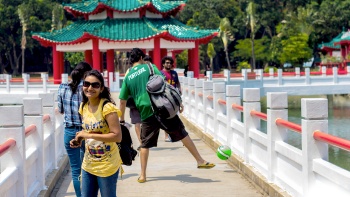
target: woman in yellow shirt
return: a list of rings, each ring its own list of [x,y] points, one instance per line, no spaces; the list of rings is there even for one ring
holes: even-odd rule
[[[82,124],[83,130],[77,133],[75,138],[70,143],[72,147],[80,147],[81,139],[85,139],[85,150],[84,159],[82,165],[82,197],[94,197],[98,195],[98,191],[100,188],[101,196],[106,197],[116,197],[116,191],[119,168],[122,162],[116,142],[120,142],[122,138],[121,128],[119,122],[120,110],[114,105],[108,88],[104,86],[103,76],[97,70],[92,70],[86,73],[83,83],[83,101],[80,106],[79,112],[82,117]]]

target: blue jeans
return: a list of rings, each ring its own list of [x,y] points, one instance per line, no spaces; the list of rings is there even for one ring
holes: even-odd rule
[[[81,197],[81,191],[79,177],[81,173],[81,166],[84,155],[85,149],[85,143],[82,143],[82,147],[80,148],[71,148],[69,144],[70,141],[75,138],[76,132],[81,131],[83,127],[77,126],[73,126],[71,127],[65,127],[64,132],[64,143],[69,159],[71,169],[72,173],[72,178],[73,184],[75,191],[75,193],[77,197]]]
[[[99,188],[102,197],[116,197],[117,183],[118,176],[119,172],[119,170],[114,174],[108,177],[102,177],[96,176],[87,172],[84,170],[82,170],[82,196],[85,197],[97,197]]]

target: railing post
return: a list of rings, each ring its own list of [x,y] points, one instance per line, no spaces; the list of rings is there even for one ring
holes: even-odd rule
[[[230,70],[226,69],[224,69],[224,77],[226,78],[225,81],[228,82],[230,81]]]
[[[24,85],[23,83],[24,87],[24,93],[28,93],[28,85],[29,75],[30,74],[22,73],[22,77],[23,81]]]
[[[204,111],[204,130],[206,133],[210,133],[212,131],[213,127],[214,126],[210,123],[213,123],[213,120],[211,119],[210,118],[212,114],[210,114],[210,112],[214,113],[213,108],[213,101],[212,101],[207,98],[208,96],[212,96],[213,92],[213,82],[211,81],[204,81],[203,86],[203,99],[204,107],[203,105]]]
[[[226,88],[226,104],[227,120],[227,125],[226,129],[228,133],[227,138],[228,138],[227,143],[230,147],[232,150],[234,146],[232,145],[233,141],[232,143],[233,134],[231,126],[231,120],[236,120],[241,121],[241,111],[236,110],[232,109],[232,104],[241,105],[241,100],[240,95],[241,97],[240,90],[241,92],[240,87],[239,85],[227,85]],[[239,151],[234,151],[237,152]]]
[[[296,67],[295,70],[295,75],[296,77],[300,77],[300,67]]]
[[[261,111],[260,98],[260,89],[258,88],[244,88],[243,91],[243,115],[245,132],[244,133],[244,160],[249,163],[249,157],[251,150],[251,140],[249,136],[250,130],[251,129],[260,129],[260,119],[251,116],[250,114],[250,110]]]
[[[346,66],[347,70],[347,75],[350,75],[350,66]]]
[[[243,81],[246,81],[248,77],[247,74],[247,69],[242,69],[241,72],[243,79]]]
[[[194,76],[194,72],[192,71],[187,71],[187,78],[193,78]]]
[[[319,130],[323,132],[328,133],[328,103],[327,99],[321,98],[316,99],[308,98],[301,98],[302,133],[302,164],[303,196],[308,196],[309,190],[315,183],[316,178],[313,169],[313,159],[319,158],[328,161],[328,144],[318,141],[313,138],[313,134],[315,130]]]
[[[223,144],[226,144],[227,140],[227,120],[224,120],[226,116],[226,106],[222,106],[224,105],[218,103],[219,98],[220,99],[224,100],[226,99],[226,95],[225,93],[226,87],[225,83],[219,82],[221,83],[214,83],[213,88],[213,97],[214,117],[214,140],[217,140]],[[224,121],[219,121],[218,119],[222,120]]]
[[[327,70],[326,66],[322,66],[321,69],[322,77],[325,77],[326,75],[326,70]]]
[[[284,85],[283,84],[283,74],[282,69],[278,69],[278,86]]]
[[[195,81],[198,79],[193,78],[189,78],[188,81],[188,94],[187,92],[188,98],[188,106],[189,120],[196,122],[197,116],[195,108],[196,104],[195,101],[195,97],[194,93]]]
[[[306,85],[309,85],[311,83],[310,78],[310,68],[305,68],[305,81]]]
[[[61,74],[62,82],[63,83],[68,83],[68,74],[67,73],[63,73]]]
[[[338,78],[338,68],[337,67],[333,67],[332,69],[333,73],[333,82],[334,84],[338,84],[339,79]]]
[[[0,162],[1,160],[0,168],[2,174],[5,169],[16,168],[16,176],[10,176],[6,182],[1,182],[0,184],[6,184],[10,186],[15,186],[15,189],[11,188],[11,191],[16,191],[16,196],[26,196],[26,191],[25,184],[26,180],[25,155],[25,140],[23,123],[24,121],[23,110],[23,106],[18,105],[14,106],[0,106],[0,145],[11,138],[16,141],[16,145],[7,153],[1,156]],[[13,193],[9,194],[7,190],[3,190],[6,187],[0,186],[0,192],[1,196],[13,196]],[[6,183],[11,183],[9,185]]]
[[[274,69],[273,68],[269,68],[269,78],[273,78],[274,76]]]
[[[190,115],[189,113],[189,109],[186,109],[190,106],[189,99],[189,91],[188,82],[189,78],[187,77],[180,77],[182,81],[181,85],[182,91],[182,98],[183,104],[185,108],[184,109],[184,113],[183,111],[184,116],[188,117],[188,119]]]
[[[113,72],[109,72],[108,75],[108,80],[110,91],[114,91],[114,79]]]
[[[208,81],[212,81],[212,71],[206,71],[206,76]]]
[[[46,93],[47,91],[47,85],[48,75],[44,73],[41,73],[41,76],[43,84],[43,92]]]
[[[197,119],[194,123],[198,122],[197,123],[198,126],[203,129],[204,127],[204,118],[205,114],[204,112],[203,95],[203,86],[204,80],[202,79],[200,79],[195,81],[195,87],[194,91],[195,97],[195,112],[197,115]],[[201,96],[199,95],[200,93],[201,95]]]
[[[36,132],[31,134],[29,137],[30,139],[26,140],[26,150],[34,149],[38,152],[33,154],[37,155],[37,156],[35,161],[30,161],[30,165],[26,164],[27,169],[36,169],[32,171],[27,171],[27,177],[36,177],[34,182],[26,182],[27,191],[31,191],[31,194],[26,195],[28,196],[35,195],[39,193],[43,189],[45,188],[44,164],[44,151],[43,144],[44,140],[43,123],[43,119],[42,112],[43,114],[42,99],[40,98],[23,98],[24,114],[24,126],[27,127],[33,124],[36,126]],[[30,155],[26,155],[27,157]]]
[[[120,76],[119,72],[114,72],[114,76],[115,80],[113,85],[114,91],[119,91],[120,89]]]
[[[274,177],[277,170],[277,153],[275,149],[275,145],[277,141],[286,141],[288,129],[276,125],[276,119],[279,118],[286,120],[288,120],[288,109],[287,111],[288,103],[288,95],[284,92],[279,93],[267,93],[267,137],[268,141],[267,148],[268,155],[267,164],[268,180],[272,182],[274,181]]]
[[[263,69],[256,69],[256,72],[258,76],[258,80],[259,78],[262,82],[263,80]]]
[[[7,93],[10,93],[10,85],[11,75],[7,74],[5,75],[6,77],[6,89]]]

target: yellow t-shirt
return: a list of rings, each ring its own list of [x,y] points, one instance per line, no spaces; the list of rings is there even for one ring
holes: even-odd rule
[[[122,161],[119,153],[119,149],[116,142],[104,142],[92,139],[85,139],[85,150],[84,159],[82,165],[82,169],[94,175],[101,177],[107,177],[112,175],[120,168]],[[106,134],[110,132],[108,125],[105,119],[106,115],[110,113],[116,112],[120,118],[122,112],[113,104],[109,102],[104,105],[102,112],[102,108],[103,102],[107,99],[101,99],[99,106],[95,113],[91,113],[88,109],[88,105],[86,103],[84,106],[80,105],[79,112],[82,116],[82,126],[85,132],[92,133],[97,133]]]

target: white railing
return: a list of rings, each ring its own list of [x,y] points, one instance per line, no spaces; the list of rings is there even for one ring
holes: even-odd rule
[[[295,148],[286,142],[287,132],[292,132],[293,128],[284,127],[280,120],[288,120],[288,94],[284,92],[267,93],[267,105],[268,109],[266,114],[261,113],[260,94],[260,88],[245,88],[241,99],[241,87],[236,85],[227,85],[222,82],[207,81],[190,78],[182,78],[183,100],[185,107],[183,114],[187,119],[200,128],[218,144],[227,145],[231,148],[235,155],[243,160],[245,165],[250,166],[265,178],[267,182],[277,185],[292,196],[350,196],[350,172],[328,162],[328,144],[335,145],[319,138],[316,134],[328,135],[328,106],[326,99],[302,99],[302,124],[299,126],[302,140],[302,149]],[[260,119],[267,120],[267,134],[261,132]],[[350,151],[350,141],[339,139],[345,141]]]
[[[0,97],[0,165],[1,170],[0,179],[0,192],[1,196],[37,196],[41,190],[46,190],[48,186],[45,183],[51,173],[58,168],[59,162],[65,157],[65,152],[63,142],[63,122],[62,115],[55,113],[55,107],[58,105],[54,103],[55,93],[44,93],[40,94],[5,94]]]
[[[30,75],[28,74],[22,74],[22,82],[11,82],[12,78],[11,75],[5,74],[0,74],[0,94],[3,93],[19,93],[17,94],[26,93],[45,93],[58,90],[59,85],[57,84],[53,84],[48,82],[48,75],[46,74],[41,74],[41,80],[36,82],[29,82],[30,80]],[[105,72],[103,73],[102,73],[105,79],[105,85],[110,88],[111,93],[112,92],[118,92],[120,89],[122,77],[119,76],[119,72],[115,72],[115,73],[110,72],[110,73]],[[68,74],[64,73],[63,75],[62,73],[62,82],[68,82]],[[114,79],[112,80],[107,80],[109,79]]]

